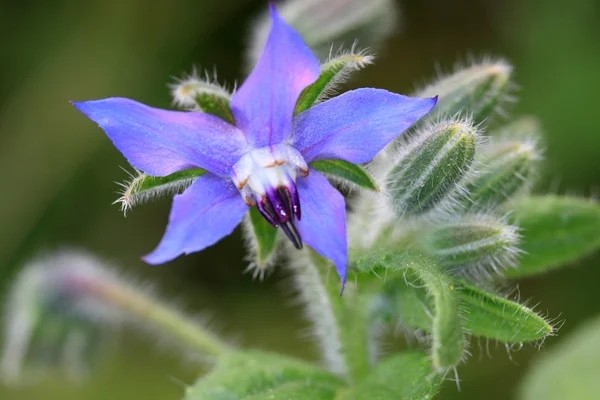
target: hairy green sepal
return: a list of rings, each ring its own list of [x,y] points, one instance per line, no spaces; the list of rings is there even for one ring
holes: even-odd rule
[[[272,257],[277,247],[277,229],[270,224],[259,212],[256,207],[250,207],[249,216],[252,228],[252,232],[256,246],[256,263],[259,268],[264,268]]]
[[[317,161],[313,161],[310,165],[318,171],[330,176],[338,178],[356,185],[361,188],[379,192],[379,187],[375,182],[361,166],[341,160],[319,160]]]
[[[141,173],[128,182],[122,185],[124,189],[121,197],[117,201],[121,203],[123,212],[126,212],[134,206],[148,201],[158,197],[179,193],[189,187],[194,180],[208,172],[200,168],[195,168],[176,172],[163,177],[156,177]]]

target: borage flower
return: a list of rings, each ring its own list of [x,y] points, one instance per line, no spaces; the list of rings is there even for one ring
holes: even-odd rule
[[[254,70],[232,98],[230,104],[235,126],[207,113],[170,111],[153,108],[128,99],[116,98],[74,103],[77,108],[102,128],[115,145],[135,168],[153,176],[164,176],[189,168],[203,168],[209,172],[197,178],[182,194],[175,196],[166,232],[158,247],[143,259],[151,264],[164,263],[176,257],[205,249],[233,231],[249,208],[255,206],[269,223],[282,229],[297,248],[302,248],[304,241],[319,253],[333,262],[344,285],[346,279],[347,259],[346,219],[344,198],[322,174],[311,168],[310,163],[316,160],[335,159],[357,164],[368,162],[391,141],[434,107],[436,99],[415,99],[377,89],[361,89],[348,92],[316,105],[294,117],[295,105],[303,89],[317,80],[320,73],[320,64],[298,34],[280,18],[275,9],[271,6],[272,27],[264,51]]]

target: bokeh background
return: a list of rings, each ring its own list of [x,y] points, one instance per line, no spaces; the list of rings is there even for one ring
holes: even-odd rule
[[[157,107],[169,108],[171,102],[166,84],[195,65],[211,69],[218,65],[219,80],[230,83],[242,77],[244,48],[250,23],[267,3],[261,0],[1,0],[0,5],[0,221],[0,292],[4,293],[20,266],[40,250],[70,245],[83,247],[119,264],[126,273],[154,283],[166,299],[173,299],[190,309],[210,314],[218,331],[246,346],[281,351],[313,360],[318,356],[307,337],[301,309],[294,301],[286,272],[279,269],[261,283],[245,273],[244,252],[239,231],[210,249],[155,268],[143,264],[138,257],[152,250],[161,237],[168,217],[169,199],[138,207],[124,218],[117,205],[110,206],[117,196],[115,183],[127,177],[119,167],[128,165],[99,129],[70,106],[67,100],[83,100],[113,96],[129,97]],[[435,75],[437,64],[445,70],[471,55],[500,55],[515,64],[519,102],[510,108],[511,114],[536,114],[546,130],[547,164],[541,189],[593,196],[600,179],[600,131],[598,122],[600,83],[600,7],[596,0],[578,0],[565,3],[558,0],[402,0],[400,29],[382,47],[376,65],[358,74],[348,87],[375,86],[406,94]],[[183,361],[175,351],[155,346],[152,339],[124,333],[115,347],[107,352],[88,382],[73,387],[57,376],[30,387],[9,388],[0,386],[1,400],[74,399],[181,399],[184,384],[191,384],[199,372],[193,364]],[[596,257],[540,278],[519,282],[520,299],[532,299],[540,311],[565,321],[558,337],[547,340],[542,350],[549,348],[584,319],[600,313],[600,303],[597,299],[600,259]],[[531,345],[509,355],[504,347],[491,345],[490,356],[473,345],[473,357],[460,369],[461,390],[448,381],[439,399],[510,399],[530,360],[540,353]]]

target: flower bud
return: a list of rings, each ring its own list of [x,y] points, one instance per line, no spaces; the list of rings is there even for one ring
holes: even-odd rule
[[[298,32],[305,42],[316,54],[318,58],[325,59],[329,56],[332,46],[347,45],[357,41],[364,47],[375,48],[394,31],[397,21],[397,9],[393,0],[330,0],[326,1],[318,0],[288,0],[277,7],[279,14]],[[270,21],[266,13],[258,18],[250,35],[250,44],[247,59],[249,67],[255,65],[267,39]]]
[[[216,78],[211,78],[207,72],[204,79],[199,78],[195,70],[192,74],[170,85],[171,92],[174,104],[179,107],[186,110],[202,111],[216,116],[229,123],[235,126],[235,121],[230,106],[231,93],[216,82]]]
[[[423,236],[420,241],[423,248],[431,254],[440,258],[443,265],[453,269],[460,269],[460,272],[478,277],[482,274],[489,275],[488,267],[497,272],[514,265],[519,252],[518,245],[521,237],[517,232],[517,227],[508,225],[505,219],[483,214],[481,215],[466,215],[455,221],[449,222],[435,228]]]
[[[445,120],[418,131],[413,143],[387,175],[385,190],[389,197],[389,201],[398,216],[423,214],[437,208],[446,208],[456,201],[455,196],[461,193],[460,182],[470,171],[474,158],[480,135],[470,120]]]
[[[504,140],[492,142],[490,147],[486,150],[481,158],[481,162],[485,166],[483,171],[472,179],[466,186],[470,196],[465,202],[466,208],[488,209],[496,207],[518,195],[529,193],[537,173],[537,168],[542,157],[540,150],[534,141]]]
[[[447,115],[451,116],[459,114],[471,116],[475,125],[479,124],[494,114],[503,103],[512,100],[508,94],[511,88],[510,79],[512,72],[512,66],[504,61],[496,61],[487,60],[474,64],[469,67],[458,70],[452,74],[443,77],[416,93],[416,97],[425,97],[440,96],[435,108],[429,115],[430,120],[435,120],[441,116]]]
[[[59,367],[70,379],[80,379],[85,375],[92,360],[99,354],[103,344],[107,328],[115,325],[120,317],[117,312],[88,294],[88,283],[104,279],[104,267],[96,260],[82,253],[64,252],[54,255],[49,255],[38,259],[29,264],[17,278],[11,289],[5,311],[5,331],[0,370],[1,378],[7,382],[13,382],[36,375],[54,372]]]

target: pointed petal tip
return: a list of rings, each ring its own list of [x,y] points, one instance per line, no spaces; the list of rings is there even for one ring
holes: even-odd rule
[[[155,258],[157,257],[153,257],[153,253],[149,253],[140,257],[141,260],[146,263],[153,266],[161,264],[162,264],[166,261],[162,261]]]
[[[340,297],[342,296],[345,290],[346,285],[347,281],[347,275],[345,272],[344,275],[340,277],[341,279],[341,285],[342,285],[340,293]]]

